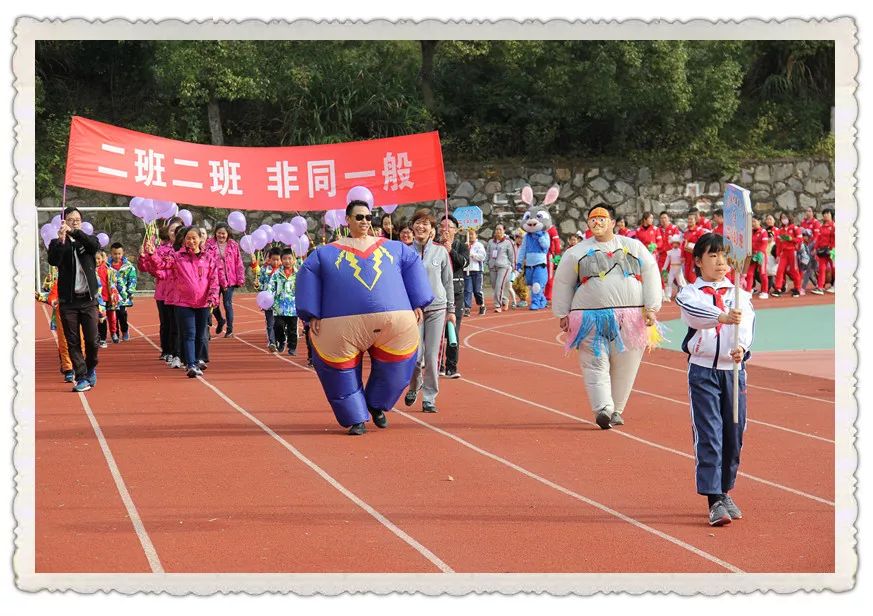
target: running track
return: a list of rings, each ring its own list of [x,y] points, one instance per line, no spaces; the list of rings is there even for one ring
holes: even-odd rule
[[[747,517],[722,529],[705,524],[705,499],[695,494],[684,355],[660,350],[645,357],[621,429],[601,431],[592,423],[574,354],[564,357],[551,313],[521,311],[466,318],[461,330],[463,379],[442,382],[437,415],[421,415],[419,405],[389,413],[390,428],[350,438],[336,425],[314,374],[306,368],[303,341],[295,358],[268,354],[264,348],[263,318],[251,295],[236,297],[236,339],[213,338],[210,365],[202,379],[188,379],[158,361],[156,311],[151,298],[140,298],[131,313],[132,341],[101,350],[96,389],[74,395],[58,374],[56,349],[43,305],[36,306],[36,572],[114,573],[293,572],[485,573],[574,572],[734,573],[834,571],[834,382],[751,365],[749,372],[749,422],[735,497]],[[669,303],[660,315],[665,321],[677,315]],[[833,301],[827,298],[801,298],[794,303]]]

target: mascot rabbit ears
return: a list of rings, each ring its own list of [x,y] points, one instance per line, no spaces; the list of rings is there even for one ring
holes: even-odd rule
[[[557,200],[560,191],[557,186],[552,186],[547,192],[542,202],[541,206],[546,207],[553,203]],[[521,197],[523,202],[529,206],[534,205],[533,192],[530,186],[525,186],[522,191]]]

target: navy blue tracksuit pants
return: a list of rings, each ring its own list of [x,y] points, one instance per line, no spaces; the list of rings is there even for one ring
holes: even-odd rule
[[[696,491],[703,495],[728,493],[734,486],[740,460],[740,453],[746,418],[746,372],[742,367],[739,374],[739,385],[738,424],[733,424],[733,370],[723,370],[707,368],[690,363],[688,375],[696,467]]]

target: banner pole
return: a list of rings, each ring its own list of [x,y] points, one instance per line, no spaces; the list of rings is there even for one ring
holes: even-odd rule
[[[733,385],[733,420],[735,425],[739,423],[738,412],[739,378],[739,374],[741,362],[734,362]],[[735,309],[739,307],[740,297],[740,288],[739,284],[740,280],[738,279],[735,285],[734,300],[734,305]],[[734,325],[734,335],[733,348],[737,349],[739,340],[739,325]],[[738,276],[742,276],[742,269],[737,267],[736,271]]]

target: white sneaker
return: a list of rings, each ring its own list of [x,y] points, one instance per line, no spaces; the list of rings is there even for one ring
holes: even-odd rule
[[[835,288],[832,286],[827,289],[826,290],[827,294],[828,293],[834,294],[835,292]]]
[[[768,299],[770,294],[766,293],[761,292],[763,293],[759,293],[758,298],[761,299]]]
[[[182,368],[183,364],[179,357],[174,357],[171,363],[170,362],[170,367],[175,369]]]

